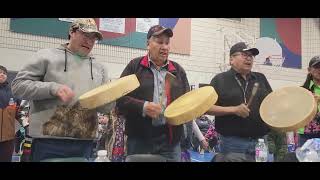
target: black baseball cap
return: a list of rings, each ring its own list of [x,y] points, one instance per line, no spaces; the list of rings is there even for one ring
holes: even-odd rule
[[[235,53],[238,52],[244,52],[248,51],[252,53],[253,56],[255,56],[259,54],[259,50],[256,48],[249,48],[244,42],[240,42],[235,44],[230,48],[230,56]]]
[[[164,26],[158,25],[154,25],[156,26],[152,26],[149,30],[147,34],[147,39],[149,39],[153,36],[157,36],[163,33],[165,33],[169,36],[167,37],[172,37],[173,35],[173,31],[169,28],[165,28]]]
[[[309,67],[313,67],[318,64],[320,63],[320,56],[315,56],[310,60],[309,65]]]

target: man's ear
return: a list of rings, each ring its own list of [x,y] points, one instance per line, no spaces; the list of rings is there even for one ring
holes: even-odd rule
[[[77,29],[70,29],[69,32],[70,37],[71,35],[72,34],[76,33]]]
[[[148,51],[149,49],[149,42],[150,44],[149,40],[147,40],[146,44]]]
[[[309,67],[307,69],[309,74],[311,72],[311,68]]]
[[[73,30],[69,30],[69,39],[71,39],[72,34],[74,31]]]
[[[233,59],[230,55],[229,62],[229,64],[232,65]]]

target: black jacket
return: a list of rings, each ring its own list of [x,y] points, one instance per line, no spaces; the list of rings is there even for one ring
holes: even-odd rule
[[[135,74],[140,82],[140,86],[135,90],[127,95],[121,98],[117,102],[117,107],[120,113],[125,116],[126,122],[125,133],[130,136],[141,138],[147,140],[155,134],[167,133],[169,138],[169,142],[174,144],[180,141],[183,131],[182,125],[176,126],[167,125],[158,127],[153,127],[151,118],[142,116],[144,102],[146,101],[153,102],[154,82],[154,76],[152,71],[149,66],[148,57],[149,56],[139,57],[131,60],[122,73],[120,77],[126,76],[131,74]],[[189,91],[190,87],[184,69],[180,65],[175,62],[169,60],[169,63],[167,67],[167,70],[176,76],[175,81],[170,83],[166,81],[166,89],[169,89],[171,91],[166,91],[167,99],[167,105],[169,104],[182,95]]]

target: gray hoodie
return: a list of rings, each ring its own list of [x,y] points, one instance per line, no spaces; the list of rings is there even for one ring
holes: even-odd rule
[[[32,62],[23,67],[12,82],[12,91],[15,96],[26,100],[30,100],[30,136],[35,137],[69,138],[86,139],[92,139],[97,127],[97,120],[94,116],[86,117],[87,119],[80,121],[81,117],[69,113],[71,107],[76,103],[79,96],[88,91],[108,82],[107,71],[103,65],[96,62],[94,58],[90,55],[87,57],[81,57],[74,54],[66,48],[67,44],[63,44],[59,48],[43,49],[38,51],[32,58]],[[55,95],[58,89],[62,85],[66,85],[74,91],[75,96],[71,103],[65,104]],[[82,111],[82,115],[94,114],[97,111],[105,113],[109,112],[114,107],[114,103],[109,104],[88,112]],[[86,124],[89,119],[91,126],[88,131],[92,131],[90,136],[84,136],[78,134],[82,132],[81,128],[88,128],[89,124]],[[45,123],[50,130],[56,130],[60,128],[60,131],[59,135],[52,133],[53,134],[43,133]],[[70,131],[74,131],[76,133],[70,134]]]

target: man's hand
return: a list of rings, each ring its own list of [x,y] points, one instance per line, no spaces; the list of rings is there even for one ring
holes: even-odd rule
[[[107,124],[109,120],[107,116],[105,115],[99,115],[98,118],[98,122],[101,124]]]
[[[241,104],[237,106],[233,106],[233,113],[240,117],[245,118],[249,116],[250,110],[245,104]]]
[[[61,85],[63,86],[60,86],[57,92],[56,96],[58,96],[62,102],[63,101],[65,103],[67,103],[71,101],[75,95],[75,94],[72,89],[71,89],[67,86],[65,85]]]
[[[151,102],[147,102],[146,106],[145,107],[145,114],[150,117],[154,119],[157,118],[158,118],[162,111],[161,105],[159,104],[158,104]]]
[[[208,150],[209,145],[206,139],[205,139],[200,142],[201,144],[201,146],[204,150]]]

